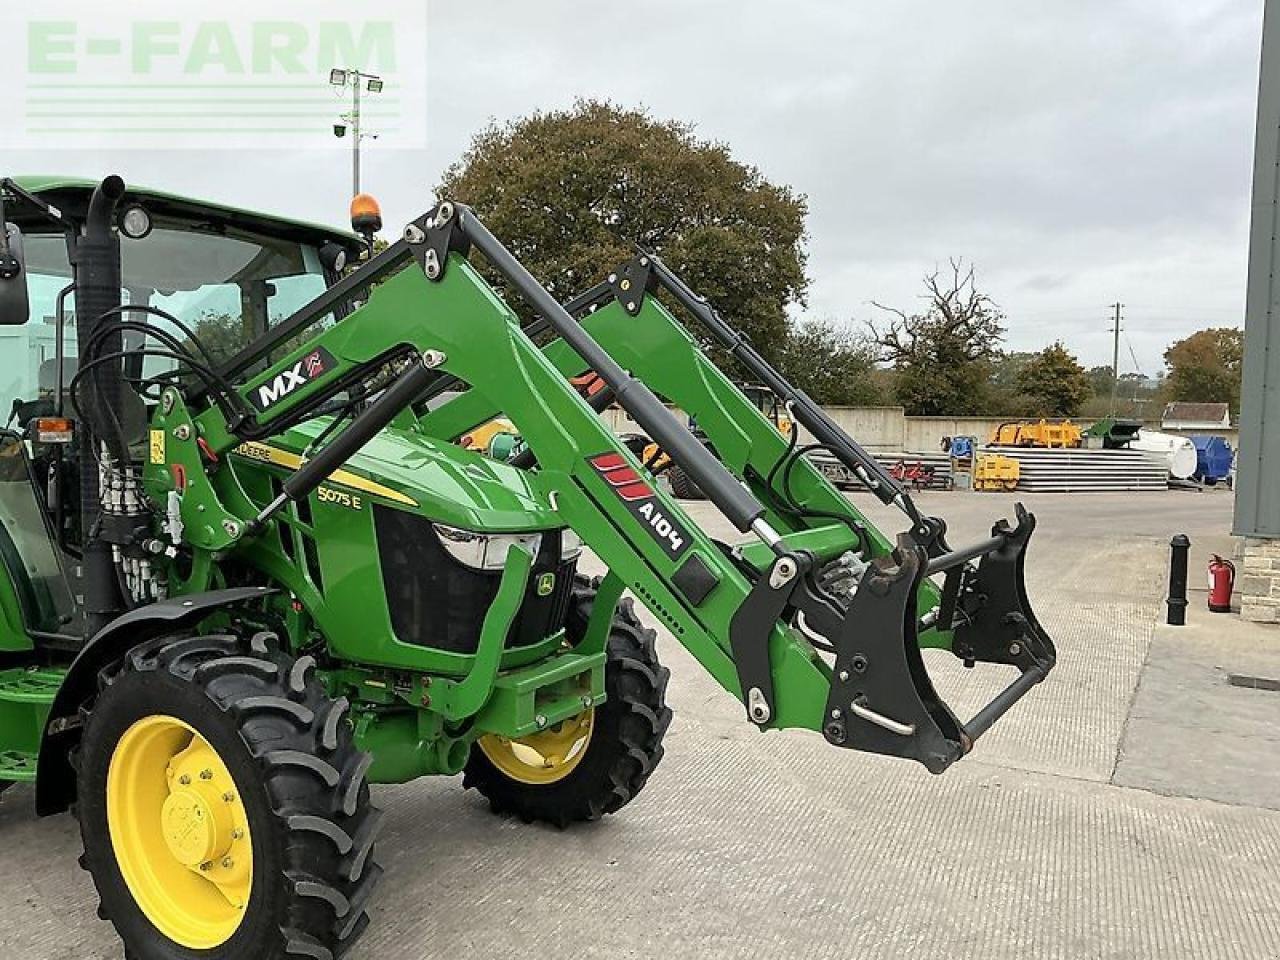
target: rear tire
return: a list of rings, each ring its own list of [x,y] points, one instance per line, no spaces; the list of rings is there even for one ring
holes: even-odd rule
[[[494,813],[515,815],[525,822],[540,821],[563,827],[573,822],[598,820],[606,814],[614,813],[638,796],[663,756],[662,740],[673,716],[664,699],[670,671],[658,662],[654,630],[644,627],[635,615],[631,599],[620,601],[608,641],[606,667],[606,702],[595,708],[590,719],[590,737],[579,761],[558,780],[539,783],[522,782],[497,767],[479,744],[473,746],[464,775],[464,788],[475,789],[488,799]],[[595,586],[579,577],[566,629],[571,640],[584,636],[596,593]]]
[[[314,675],[314,659],[281,653],[270,634],[258,634],[251,642],[232,636],[171,636],[139,646],[120,663],[103,671],[76,758],[79,818],[85,853],[80,863],[91,873],[101,901],[99,914],[116,926],[129,960],[221,960],[307,958],[335,960],[351,946],[369,924],[365,908],[382,872],[370,857],[381,814],[371,806],[365,774],[371,758],[355,748],[345,700],[331,701]],[[235,868],[225,844],[229,835],[235,855],[251,866],[247,898],[228,932],[218,926],[211,945],[184,936],[210,920],[211,911],[193,904],[217,902],[168,892],[213,882],[220,868]],[[194,814],[210,839],[200,856],[215,850],[208,864],[185,866],[174,852],[192,815],[176,830],[169,804],[179,790],[204,790],[199,780],[213,781],[205,813]],[[137,735],[158,724],[166,738],[190,730],[190,744],[163,766],[163,754]],[[191,747],[207,746],[218,770],[215,776],[175,777]],[[155,825],[156,842],[149,846],[130,839],[137,836],[167,790],[169,795]],[[210,817],[222,816],[218,800],[235,805],[237,829],[213,828]]]

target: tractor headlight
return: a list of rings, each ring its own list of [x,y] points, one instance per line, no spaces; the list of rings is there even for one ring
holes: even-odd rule
[[[512,546],[521,545],[536,557],[541,545],[541,533],[501,534],[485,534],[435,523],[433,527],[442,546],[457,561],[470,569],[494,571],[504,568],[508,551]]]

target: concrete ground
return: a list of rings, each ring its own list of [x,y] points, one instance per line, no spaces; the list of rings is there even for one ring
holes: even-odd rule
[[[354,959],[451,957],[966,958],[1280,958],[1280,694],[1229,685],[1228,674],[1280,678],[1280,632],[1203,612],[1204,590],[1192,595],[1192,624],[1181,630],[1160,627],[1168,537],[1184,531],[1193,539],[1193,586],[1199,586],[1208,553],[1229,551],[1229,494],[1026,496],[1041,522],[1028,562],[1032,598],[1060,653],[1059,668],[961,762],[937,778],[916,765],[833,749],[814,733],[755,733],[732,700],[668,637],[660,647],[674,674],[668,695],[676,712],[662,765],[641,798],[606,822],[563,832],[493,817],[480,799],[449,779],[376,790],[389,815],[379,850],[388,874],[373,909],[374,926],[352,955]],[[110,927],[96,919],[91,883],[74,865],[80,846],[71,819],[35,820],[26,790],[12,790],[0,805],[5,901],[0,917],[0,957],[45,960],[121,957]],[[979,537],[1013,499],[998,494],[922,495],[925,507],[950,519],[954,543]],[[941,654],[929,660],[943,694],[966,716],[1005,678],[992,668],[964,671]],[[690,512],[721,536],[703,504],[693,504]]]

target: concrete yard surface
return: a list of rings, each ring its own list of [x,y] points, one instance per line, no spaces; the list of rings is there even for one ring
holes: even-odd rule
[[[1060,649],[1057,670],[954,767],[936,778],[917,765],[832,748],[814,733],[756,733],[741,710],[668,635],[659,644],[673,675],[668,695],[675,712],[664,759],[644,793],[616,817],[564,832],[493,816],[458,780],[431,780],[374,791],[388,814],[378,857],[388,872],[372,907],[373,923],[351,960],[570,956],[576,958],[1028,958],[1138,958],[1263,960],[1280,957],[1280,693],[1231,686],[1229,674],[1280,679],[1280,631],[1205,612],[1203,589],[1192,595],[1191,624],[1180,630],[1161,626],[1170,535],[1184,531],[1193,538],[1192,585],[1199,588],[1209,553],[1230,551],[1230,494],[1173,492],[1156,494],[1039,495],[1023,498],[1040,519],[1027,564],[1033,604]],[[7,909],[0,911],[0,959],[81,960],[122,956],[111,927],[96,918],[92,883],[77,867],[78,831],[71,818],[34,819],[29,789],[13,789],[0,804]],[[993,519],[1012,512],[1013,495],[925,493],[921,505],[949,520],[952,544],[985,536]],[[995,667],[965,671],[947,653],[927,658],[941,692],[964,718],[1009,678]],[[900,516],[858,493],[854,500],[888,530],[900,529]],[[733,532],[706,504],[692,503],[689,512],[715,536]]]

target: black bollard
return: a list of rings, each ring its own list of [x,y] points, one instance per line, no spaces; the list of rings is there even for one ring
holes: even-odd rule
[[[1188,569],[1188,557],[1191,540],[1184,534],[1177,534],[1170,540],[1171,558],[1170,564],[1167,624],[1172,625],[1185,625],[1186,620]]]

